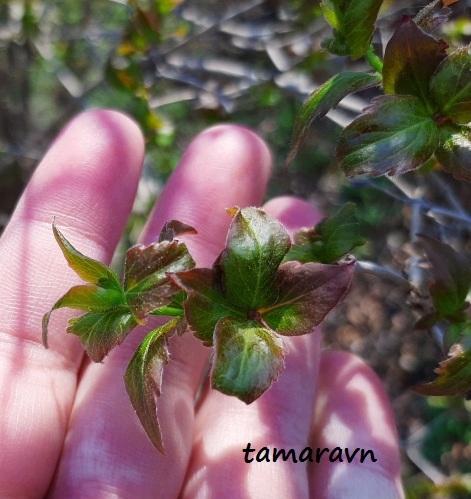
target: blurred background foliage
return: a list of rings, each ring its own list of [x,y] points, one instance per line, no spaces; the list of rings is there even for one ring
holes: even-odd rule
[[[288,171],[283,169],[295,116],[305,96],[317,86],[341,70],[369,70],[362,60],[353,62],[327,54],[320,46],[330,29],[321,17],[320,2],[313,0],[66,0],[0,0],[0,231],[5,226],[32,171],[61,127],[75,114],[92,107],[111,107],[129,113],[140,125],[147,140],[147,156],[138,195],[121,247],[133,244],[156,197],[189,141],[201,130],[215,123],[234,122],[249,126],[265,138],[273,151],[274,172],[266,197],[289,193],[313,200],[328,214],[345,201],[357,202],[361,232],[370,242],[359,250],[358,256],[401,268],[407,263],[413,207],[386,180],[346,181],[333,160],[337,133],[362,110],[377,90],[371,90],[347,98],[312,128],[304,147]],[[419,397],[409,390],[412,385],[429,378],[441,354],[424,332],[413,332],[414,317],[408,307],[404,307],[405,293],[392,283],[359,279],[358,290],[326,327],[328,346],[350,349],[365,358],[381,376],[393,400],[404,457],[404,478],[410,498],[471,497],[471,430],[469,401]],[[426,1],[384,0],[374,44],[379,54],[403,14],[414,15]],[[453,14],[441,33],[452,47],[471,41],[471,0],[462,0],[453,6]],[[466,200],[470,189],[435,171],[426,182],[426,191],[437,197]],[[445,228],[452,235],[464,229],[456,224]],[[416,172],[407,176],[406,185],[414,187]],[[337,327],[340,314],[346,325]]]

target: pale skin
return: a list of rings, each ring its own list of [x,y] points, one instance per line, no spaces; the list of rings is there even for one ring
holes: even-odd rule
[[[61,295],[81,280],[69,269],[52,234],[52,217],[65,236],[83,253],[108,264],[130,213],[141,171],[145,145],[138,127],[128,118],[113,111],[89,111],[74,119],[55,141],[31,179],[0,241],[0,464],[0,495],[1,499],[43,497],[77,499],[152,498],[395,498],[403,497],[400,481],[400,461],[394,419],[386,394],[375,374],[359,359],[348,353],[321,351],[321,332],[286,340],[289,350],[284,373],[268,392],[250,406],[206,387],[195,410],[195,396],[210,351],[189,334],[170,341],[171,361],[164,374],[163,389],[158,408],[167,456],[160,455],[148,440],[130,404],[123,383],[123,373],[132,354],[151,324],[136,330],[99,365],[87,361],[78,338],[64,332],[71,310],[55,311],[50,326],[48,351],[41,344],[41,317]],[[210,266],[223,247],[229,220],[225,207],[261,205],[272,162],[267,146],[252,131],[236,126],[218,126],[198,135],[189,147],[153,210],[141,239],[145,244],[155,240],[165,220],[178,219],[195,227],[199,234],[185,238],[198,266]],[[307,446],[373,449],[378,461],[370,464],[266,462],[246,464],[242,450],[250,441],[252,448],[270,447],[302,449]],[[265,207],[291,230],[317,222],[321,216],[313,207],[292,197],[272,200]]]

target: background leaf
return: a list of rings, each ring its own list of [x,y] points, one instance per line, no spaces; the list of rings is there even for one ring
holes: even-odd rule
[[[160,427],[156,411],[156,397],[160,396],[163,368],[168,361],[167,338],[182,326],[185,321],[180,318],[176,318],[149,333],[137,349],[128,366],[124,378],[125,386],[134,409],[143,427],[154,446],[163,454],[165,454],[161,434]]]
[[[435,156],[442,166],[444,170],[453,175],[456,179],[460,180],[471,181],[471,130],[468,126],[449,125],[440,126],[440,145],[435,152]]]
[[[421,235],[420,240],[421,245],[425,250],[428,259],[431,265],[430,269],[430,273],[434,280],[430,287],[430,294],[437,312],[442,317],[451,320],[461,320],[461,317],[458,318],[454,317],[457,313],[460,317],[466,304],[465,301],[471,286],[471,262],[468,255],[458,253],[448,245],[440,241]]]
[[[297,262],[289,262],[280,266],[279,273],[280,296],[275,305],[258,311],[267,325],[281,335],[292,336],[307,334],[311,333],[314,327],[320,324],[329,312],[339,304],[346,294],[351,284],[354,271],[354,263],[343,265],[325,265],[317,263],[309,263],[301,264]]]
[[[279,222],[259,208],[244,208],[236,213],[231,224],[228,234],[226,247],[220,256],[220,265],[222,272],[223,293],[229,302],[246,310],[253,310],[271,303],[276,299],[278,293],[276,279],[276,275],[280,264],[291,245],[288,233]]]
[[[439,375],[434,381],[422,385],[414,386],[415,391],[424,395],[441,396],[464,396],[469,397],[471,394],[471,344],[469,336],[461,343],[457,343],[450,348],[449,358],[441,362],[435,372]]]
[[[381,75],[368,73],[349,73],[347,72],[336,75],[311,93],[301,108],[296,117],[293,129],[293,133],[290,144],[290,151],[286,160],[286,165],[288,165],[293,161],[299,150],[312,121],[323,116],[331,109],[336,107],[345,96],[381,84]]]
[[[302,229],[295,234],[295,243],[285,257],[284,261],[296,260],[300,262],[318,262],[327,264],[336,262],[347,254],[356,247],[365,244],[366,240],[361,237],[359,233],[359,225],[355,217],[355,213],[356,207],[354,203],[347,203],[342,206],[338,212],[331,217],[325,219],[320,222],[313,228]]]
[[[225,394],[235,396],[247,404],[251,403],[266,391],[284,369],[284,348],[282,340],[255,321],[239,320],[227,317],[220,320],[217,325],[215,333],[215,353],[211,375],[212,387]]]
[[[375,98],[365,112],[342,131],[338,144],[336,155],[341,167],[348,177],[363,174],[377,176],[386,174],[391,175],[397,175],[417,168],[426,162],[433,153],[438,145],[438,127],[433,119],[419,99],[413,96],[389,95]]]
[[[321,4],[325,19],[334,29],[335,45],[341,47],[344,43],[347,49],[347,53],[339,53],[339,55],[349,55],[354,59],[364,56],[368,50],[371,42],[377,16],[383,0],[324,0]]]
[[[439,64],[446,56],[446,50],[448,46],[445,42],[437,40],[420,29],[411,18],[404,16],[403,20],[395,31],[388,44],[385,51],[383,71],[383,86],[385,94],[396,94],[413,95],[419,98],[433,112],[437,106],[431,95],[429,85],[430,79]]]
[[[471,53],[470,55],[471,46],[469,46],[459,48],[451,54],[440,64],[432,78],[430,84],[432,94],[438,104],[440,112],[456,123],[466,124],[471,122]]]

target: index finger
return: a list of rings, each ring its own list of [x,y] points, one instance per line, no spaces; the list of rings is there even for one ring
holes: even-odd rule
[[[0,320],[0,425],[0,497],[35,497],[43,495],[47,489],[61,451],[76,387],[76,378],[83,356],[83,350],[77,338],[62,333],[65,327],[65,317],[60,311],[51,323],[50,340],[51,351],[45,350],[41,344],[41,317],[65,291],[80,280],[68,267],[53,237],[51,223],[54,216],[58,225],[73,239],[85,254],[102,261],[109,261],[131,210],[141,169],[144,150],[142,137],[136,125],[122,114],[109,111],[91,111],[78,116],[59,136],[33,175],[0,241],[0,301],[3,305]]]

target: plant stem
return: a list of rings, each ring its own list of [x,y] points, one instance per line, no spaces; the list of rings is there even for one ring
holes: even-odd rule
[[[366,60],[374,70],[381,74],[382,74],[383,67],[383,63],[380,57],[378,57],[375,53],[372,45],[371,44],[368,51],[365,55]]]

